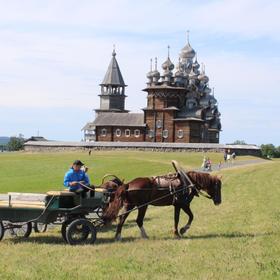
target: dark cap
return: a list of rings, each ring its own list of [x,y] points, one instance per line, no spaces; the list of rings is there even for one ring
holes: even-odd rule
[[[73,163],[73,165],[83,166],[84,164],[79,160],[75,160]]]

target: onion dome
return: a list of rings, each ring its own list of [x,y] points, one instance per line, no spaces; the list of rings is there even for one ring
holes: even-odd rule
[[[194,69],[192,69],[188,76],[190,80],[196,80],[198,78],[198,74],[194,72]]]
[[[160,72],[157,70],[153,70],[155,71],[152,71],[151,76],[152,74],[152,77],[160,78]]]
[[[175,83],[181,84],[184,83],[184,78],[183,80],[184,74],[182,68],[181,62],[179,57],[179,61],[176,67],[176,71],[174,75],[175,76],[175,80],[174,78]]]
[[[210,88],[206,86],[203,90],[204,93],[209,94],[211,93],[211,89]]]
[[[195,57],[196,53],[195,51],[191,46],[189,42],[189,31],[187,31],[187,44],[183,47],[181,51],[180,56],[184,61],[187,60],[191,60]]]
[[[169,55],[167,59],[162,65],[162,69],[166,71],[172,71],[174,69],[174,65],[171,61],[169,57]]]
[[[206,83],[210,82],[209,81],[209,78],[208,77],[205,73],[205,66],[203,65],[201,74],[198,76],[198,79],[203,82]]]
[[[208,107],[210,102],[210,95],[208,94],[204,94],[200,99],[199,104],[200,102],[200,105],[204,107]]]
[[[196,70],[198,70],[200,66],[200,65],[197,60],[197,55],[196,58],[193,64],[192,63],[192,67]]]
[[[209,100],[211,105],[213,105],[217,104],[217,99],[213,96],[215,95],[210,95],[210,100]]]
[[[150,70],[147,74],[146,76],[149,80],[150,79],[153,77],[152,64],[152,58],[150,61]]]
[[[196,54],[194,50],[189,43],[189,41],[186,46],[181,50],[180,57],[183,59],[192,59],[195,57],[195,53]]]
[[[162,65],[162,69],[164,70],[163,75],[162,77],[164,82],[169,83],[172,76],[173,75],[172,70],[174,69],[174,65],[171,61],[170,59],[169,52],[170,47],[168,45],[168,54],[167,59]]]
[[[180,61],[176,68],[177,70],[175,73],[175,77],[182,77],[183,75],[183,73],[180,63]]]
[[[198,77],[199,80],[205,82],[203,83],[208,83],[209,79],[208,76],[207,76],[203,73],[201,73]]]
[[[153,80],[153,82],[158,82],[158,81],[160,78],[160,73],[157,69],[157,58],[155,58],[155,70],[151,72],[153,73],[151,73]]]

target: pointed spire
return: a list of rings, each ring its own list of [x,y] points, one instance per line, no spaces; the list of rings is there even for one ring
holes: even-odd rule
[[[155,71],[157,71],[157,57],[155,57]]]
[[[195,55],[196,52],[194,50],[191,46],[189,40],[189,30],[187,30],[187,43],[183,49],[181,51],[180,55],[183,60],[189,59],[193,59]]]
[[[101,85],[109,85],[122,86],[126,86],[121,73],[118,63],[116,59],[115,44],[113,47],[112,58],[109,65],[106,73]]]
[[[113,45],[113,49],[112,56],[116,56],[115,45],[114,43]]]
[[[201,74],[205,74],[205,64],[203,63],[201,63]]]
[[[167,48],[168,50],[167,57],[166,61],[162,64],[162,68],[165,72],[165,74],[170,74],[170,70],[171,72],[174,68],[174,65],[170,59],[170,47],[168,44]]]
[[[215,93],[215,87],[213,87],[212,90],[212,94],[214,97]]]
[[[147,74],[146,76],[150,81],[150,83],[153,75],[153,73],[152,66],[153,60],[151,57],[150,62],[150,70]]]
[[[189,35],[190,31],[188,29],[187,32],[187,43],[190,44],[189,41]]]
[[[153,72],[152,71],[153,82],[156,83],[157,83],[160,77],[160,74],[158,70],[157,69],[157,57],[155,57],[155,68]]]

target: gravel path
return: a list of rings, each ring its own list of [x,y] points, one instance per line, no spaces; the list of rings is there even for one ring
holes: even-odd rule
[[[262,159],[254,159],[252,160],[246,160],[227,162],[222,162],[221,165],[217,164],[213,164],[212,166],[212,170],[210,172],[213,171],[218,171],[223,169],[227,169],[244,166],[247,166],[256,164],[260,164],[269,162],[269,161]],[[209,170],[204,170],[201,168],[196,169],[196,171],[198,171],[209,172]]]

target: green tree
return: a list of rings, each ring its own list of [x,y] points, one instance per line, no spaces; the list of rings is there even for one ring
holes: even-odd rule
[[[275,157],[277,152],[275,146],[272,144],[262,144],[261,147],[261,152],[263,157],[268,157],[270,158]]]
[[[243,140],[237,140],[232,143],[235,145],[246,145],[247,143]]]
[[[9,151],[15,151],[22,150],[24,146],[24,139],[22,138],[15,137],[11,137],[10,140],[7,145]]]
[[[280,147],[279,145],[276,149],[275,147],[275,157],[280,158]]]

